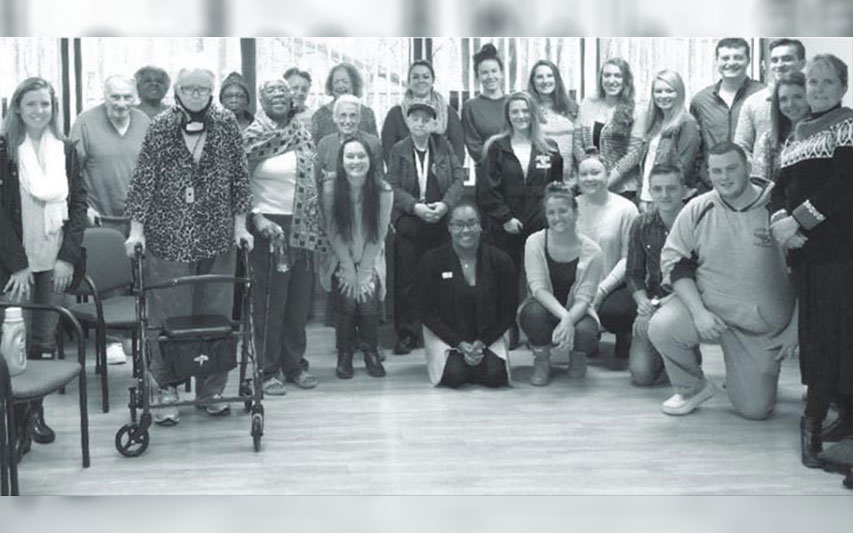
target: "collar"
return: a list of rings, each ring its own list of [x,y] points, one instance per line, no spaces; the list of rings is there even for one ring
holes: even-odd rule
[[[803,139],[820,131],[831,127],[840,122],[853,119],[853,112],[850,108],[844,107],[840,105],[819,114],[814,114],[798,123],[795,130],[795,139]]]
[[[757,83],[748,76],[747,76],[739,88],[736,93],[736,98],[744,91],[754,84]],[[713,94],[718,96],[722,83],[722,77],[713,86]]]

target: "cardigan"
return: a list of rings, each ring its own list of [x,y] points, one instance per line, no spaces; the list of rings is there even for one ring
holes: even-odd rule
[[[457,319],[461,314],[469,312],[459,299],[458,287],[462,283],[466,283],[458,257],[450,242],[427,252],[419,263],[417,277],[417,297],[416,310],[424,325],[444,342],[453,348],[463,341],[472,342],[479,339],[488,347],[499,339],[514,323],[518,299],[518,275],[511,259],[506,253],[492,246],[481,243],[477,251],[476,281],[477,303],[476,307],[477,321],[477,332],[459,331],[456,326],[460,323]]]
[[[394,211],[392,215],[392,222],[395,226],[397,222],[404,214],[414,214],[414,207],[418,202],[415,191],[419,189],[417,170],[414,158],[414,144],[410,135],[395,144],[389,155],[386,179],[394,191]],[[443,202],[451,210],[462,198],[463,186],[466,173],[449,141],[443,136],[432,134],[429,138],[430,173],[435,177]]]
[[[400,105],[395,105],[388,113],[382,126],[381,135],[382,145],[386,163],[390,163],[390,153],[395,144],[409,136],[410,132]],[[464,136],[461,122],[455,110],[448,103],[447,108],[447,126],[444,135],[450,143],[460,164],[464,164],[465,151]]]
[[[581,246],[575,280],[565,302],[561,302],[567,310],[580,301],[591,304],[596,294],[599,284],[605,273],[601,248],[590,238],[580,235]],[[525,245],[524,257],[525,273],[527,278],[528,298],[534,298],[537,291],[543,289],[553,294],[554,292],[547,261],[546,238],[547,229],[543,229],[530,235],[527,239]],[[598,316],[592,305],[587,305],[586,314],[599,322]]]
[[[684,175],[685,186],[692,187],[697,179],[697,158],[701,145],[701,138],[698,123],[692,115],[685,113],[684,121],[673,131],[661,136],[654,154],[649,158],[650,139],[646,139],[626,156],[626,166],[630,167],[639,163],[641,169],[645,169],[647,165],[670,164],[681,168]],[[642,190],[647,189],[648,184],[643,184]]]
[[[23,232],[21,214],[20,182],[17,164],[10,159],[5,138],[0,135],[0,281],[4,287],[8,276],[29,266],[22,239]],[[63,239],[57,258],[75,266],[75,271],[85,266],[82,262],[83,254],[81,250],[84,231],[87,223],[87,196],[77,152],[72,142],[64,140],[66,173],[68,181],[68,218],[63,225]]]

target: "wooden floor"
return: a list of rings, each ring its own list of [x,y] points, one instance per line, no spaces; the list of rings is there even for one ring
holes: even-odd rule
[[[111,413],[101,413],[98,381],[89,380],[92,467],[81,468],[76,390],[46,400],[47,418],[58,434],[55,444],[35,445],[20,465],[21,494],[679,494],[846,494],[839,476],[803,468],[799,461],[798,425],[802,404],[796,361],[786,361],[782,372],[777,410],[768,422],[751,422],[734,415],[723,390],[690,417],[668,417],[660,413],[660,403],[670,395],[669,388],[640,389],[630,385],[627,371],[613,372],[594,362],[585,380],[572,380],[561,372],[548,388],[530,387],[531,357],[524,349],[512,353],[514,388],[499,390],[471,387],[456,391],[429,387],[421,350],[405,356],[388,355],[386,379],[369,378],[360,360],[355,378],[345,382],[334,377],[333,330],[317,324],[309,328],[309,359],[320,386],[308,392],[291,386],[286,397],[266,399],[266,430],[260,454],[253,452],[249,417],[239,408],[226,418],[212,418],[191,407],[181,409],[181,424],[171,428],[152,427],[151,444],[145,455],[132,459],[121,457],[114,448],[114,434],[129,418],[126,406],[131,366],[110,367]],[[704,347],[706,373],[720,385],[724,377],[720,348]]]

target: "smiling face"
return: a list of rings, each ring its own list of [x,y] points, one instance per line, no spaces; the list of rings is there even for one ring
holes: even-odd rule
[[[342,103],[338,108],[334,115],[333,119],[340,133],[346,135],[352,135],[357,131],[360,118],[359,108],[357,105],[348,103]]]
[[[452,210],[448,222],[448,228],[451,236],[451,240],[455,248],[468,251],[476,249],[479,244],[482,230],[479,218],[475,209],[470,206],[465,205]]]
[[[408,81],[408,86],[412,93],[417,98],[424,98],[430,95],[435,81],[429,68],[425,65],[417,65],[411,68]]]
[[[18,111],[25,126],[27,131],[30,136],[39,136],[49,124],[53,115],[53,104],[49,88],[42,88],[29,91],[23,94],[20,103]]]
[[[622,92],[624,85],[624,76],[621,69],[616,64],[606,64],[602,69],[600,83],[605,95],[607,96],[618,97]]]
[[[604,164],[598,159],[593,156],[582,161],[579,166],[578,175],[578,183],[581,193],[586,194],[593,194],[606,189],[608,176]]]
[[[801,71],[805,65],[805,58],[799,58],[797,48],[793,45],[781,45],[775,47],[770,51],[769,62],[769,70],[773,77],[773,79],[778,81],[782,76],[790,72]]]
[[[501,88],[501,83],[503,79],[503,73],[497,60],[492,59],[488,59],[483,61],[478,65],[477,76],[482,86],[484,92],[491,93],[498,92]]]
[[[531,111],[526,101],[520,99],[516,99],[509,102],[508,107],[508,116],[510,124],[514,132],[527,132],[530,130],[531,118]]]
[[[286,79],[293,93],[293,102],[298,109],[304,109],[306,105],[306,101],[310,90],[311,83],[304,77],[297,75],[292,75]]]
[[[534,88],[539,95],[552,95],[556,87],[556,79],[552,68],[547,65],[543,64],[536,67],[533,78]]]
[[[733,150],[723,154],[711,154],[708,158],[708,166],[710,178],[714,189],[719,193],[722,198],[730,202],[736,202],[745,192],[749,184],[749,168],[737,151]]]
[[[353,94],[353,83],[348,71],[344,67],[339,67],[334,70],[332,77],[332,88],[334,97],[336,98],[344,94]]]
[[[782,115],[789,119],[792,123],[796,123],[807,115],[810,111],[806,95],[806,88],[793,84],[783,84],[778,89],[778,93],[779,109]]]
[[[682,205],[686,189],[679,175],[674,172],[652,174],[649,178],[649,192],[655,207],[662,213],[667,214],[677,213]]]
[[[346,143],[343,147],[343,167],[346,174],[347,180],[351,187],[355,188],[359,188],[364,185],[370,166],[370,162],[368,154],[364,146],[361,142],[355,141]]]
[[[262,108],[267,115],[274,120],[280,120],[286,118],[290,112],[292,104],[292,92],[286,81],[282,80],[276,80],[262,86],[260,93]]]
[[[141,99],[159,103],[164,97],[168,88],[168,84],[164,75],[155,71],[147,70],[140,78],[137,84],[137,89]]]
[[[571,232],[574,231],[577,218],[577,210],[573,208],[571,200],[563,196],[551,196],[545,202],[545,213],[548,225],[551,230],[557,233]]]
[[[823,112],[839,105],[847,89],[842,83],[835,69],[829,64],[825,62],[818,62],[810,67],[807,74],[807,100],[812,112],[817,113]]]
[[[673,106],[677,98],[677,91],[672,85],[661,79],[655,79],[653,83],[652,95],[655,105],[665,113],[673,108]]]
[[[105,86],[105,105],[108,117],[112,120],[117,121],[124,121],[129,115],[135,99],[135,94],[133,86],[129,81],[120,79],[113,79]]]
[[[717,51],[716,62],[717,69],[723,79],[735,79],[745,76],[749,58],[747,50],[741,47],[722,47]]]

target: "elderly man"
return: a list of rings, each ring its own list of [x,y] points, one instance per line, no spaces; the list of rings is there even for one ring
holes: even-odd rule
[[[277,78],[263,83],[259,88],[261,110],[243,133],[244,148],[248,157],[253,208],[251,223],[257,244],[250,255],[254,275],[254,318],[257,350],[263,350],[264,393],[270,395],[286,394],[285,380],[305,389],[315,388],[318,380],[307,371],[305,329],[312,295],[315,253],[326,249],[314,177],[314,146],[310,132],[296,116],[293,93],[287,81]]]
[[[140,102],[136,107],[144,112],[148,117],[152,119],[158,114],[170,108],[162,102],[169,88],[171,81],[167,72],[159,67],[149,65],[141,68],[134,74]]]
[[[100,224],[120,231],[127,238],[130,223],[124,218],[125,202],[132,173],[150,122],[146,114],[133,107],[136,96],[135,86],[130,78],[123,76],[111,76],[104,82],[104,102],[80,114],[72,127],[70,138],[74,141],[82,169],[82,175],[88,195],[88,217],[90,226]],[[108,364],[122,364],[126,362],[126,355],[121,342],[111,342],[106,349]]]
[[[702,341],[720,341],[726,369],[726,390],[734,410],[747,419],[760,420],[767,418],[774,408],[781,359],[788,354],[796,343],[795,299],[782,248],[771,237],[767,209],[773,184],[758,178],[749,179],[749,166],[742,148],[729,141],[710,148],[707,164],[714,189],[692,200],[677,216],[661,253],[661,268],[665,285],[671,286],[674,293],[651,318],[647,334],[662,357],[675,394],[662,404],[663,412],[670,415],[686,415],[713,396],[716,387],[704,376],[695,347]]]
[[[251,208],[247,162],[237,121],[232,113],[213,106],[214,73],[203,68],[183,68],[176,79],[176,105],[154,119],[146,135],[131,182],[125,211],[131,220],[130,234],[126,244],[128,254],[132,255],[137,244],[146,249],[143,275],[145,284],[149,285],[183,276],[209,274],[233,275],[235,266],[235,245],[244,240],[251,246],[253,238],[246,228],[246,216]],[[209,314],[231,316],[233,287],[217,283],[154,291],[149,296],[149,318],[152,325],[160,324],[166,317]],[[153,334],[151,372],[160,387],[158,396],[161,404],[177,403],[178,399],[176,384],[181,381],[165,364]],[[227,372],[211,375],[200,381],[197,391],[198,400],[208,400],[207,412],[212,415],[227,414],[229,405],[219,402],[227,381]],[[177,408],[167,407],[158,410],[155,422],[165,425],[174,425],[179,421]]]

